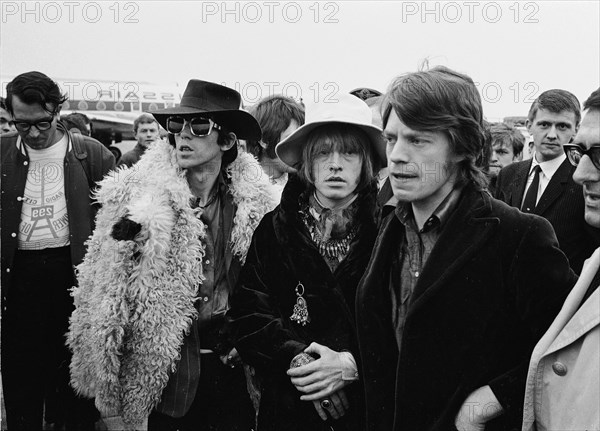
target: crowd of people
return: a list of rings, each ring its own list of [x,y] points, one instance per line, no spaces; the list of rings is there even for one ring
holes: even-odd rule
[[[178,106],[141,114],[132,127],[138,144],[119,159],[93,137],[92,123],[81,114],[60,115],[67,97],[53,80],[41,72],[25,72],[9,82],[0,111],[1,184],[2,380],[8,430],[54,430],[359,431],[600,430],[600,88],[582,103],[569,91],[551,88],[538,96],[529,109],[526,126],[532,140],[533,156],[522,161],[526,138],[511,124],[486,122],[478,89],[471,77],[442,66],[398,75],[383,94],[365,87],[337,96],[334,102],[303,103],[282,95],[272,95],[245,109],[239,92],[212,82],[190,79]]]

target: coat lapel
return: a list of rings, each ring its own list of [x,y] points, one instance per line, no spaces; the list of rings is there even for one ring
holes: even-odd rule
[[[421,277],[416,285],[409,315],[415,312],[445,284],[447,279],[457,272],[486,242],[499,224],[499,219],[485,216],[491,212],[490,198],[469,188],[464,191],[458,207],[445,226],[425,266]],[[457,251],[461,251],[459,255]]]
[[[515,172],[515,176],[511,186],[511,195],[509,204],[514,207],[519,208],[521,207],[529,173],[531,168],[532,160],[526,163],[519,164],[517,171]]]
[[[539,200],[533,213],[541,216],[549,207],[563,192],[572,174],[572,167],[569,161],[565,159],[551,179]]]

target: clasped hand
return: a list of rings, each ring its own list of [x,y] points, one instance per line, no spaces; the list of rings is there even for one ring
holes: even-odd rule
[[[300,367],[290,369],[286,372],[291,379],[291,383],[303,394],[300,399],[304,401],[312,401],[315,408],[321,418],[327,420],[327,411],[335,420],[344,415],[349,406],[348,401],[343,388],[357,379],[356,375],[357,371],[354,359],[349,352],[336,352],[325,346],[313,342],[303,351],[319,358]],[[326,397],[331,403],[331,407],[326,410],[322,407],[321,403]]]

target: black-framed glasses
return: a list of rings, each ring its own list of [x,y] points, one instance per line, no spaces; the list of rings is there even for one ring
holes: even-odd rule
[[[172,116],[167,118],[166,127],[167,131],[172,134],[177,134],[181,133],[185,126],[186,121],[190,124],[190,130],[192,135],[200,137],[209,135],[213,129],[218,130],[222,128],[209,118],[199,117],[195,117],[187,119],[180,116]]]
[[[581,158],[586,154],[591,160],[596,169],[600,170],[600,145],[594,145],[587,149],[579,145],[573,144],[564,144],[563,148],[567,157],[569,161],[573,166],[577,166],[580,162]]]
[[[30,122],[24,121],[14,120],[14,124],[17,130],[21,132],[28,132],[32,126],[36,127],[40,131],[47,131],[52,127],[52,123],[54,119],[54,115],[51,117],[34,122]]]

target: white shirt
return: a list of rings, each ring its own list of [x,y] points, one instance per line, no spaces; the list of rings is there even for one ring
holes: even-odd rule
[[[539,177],[539,183],[536,201],[536,206],[539,201],[552,177],[566,158],[566,154],[561,154],[560,156],[552,160],[539,163],[536,158],[536,156],[532,157],[532,162],[521,204],[522,206],[530,186],[533,181],[534,175],[534,170],[535,166],[539,165],[541,170]]]

